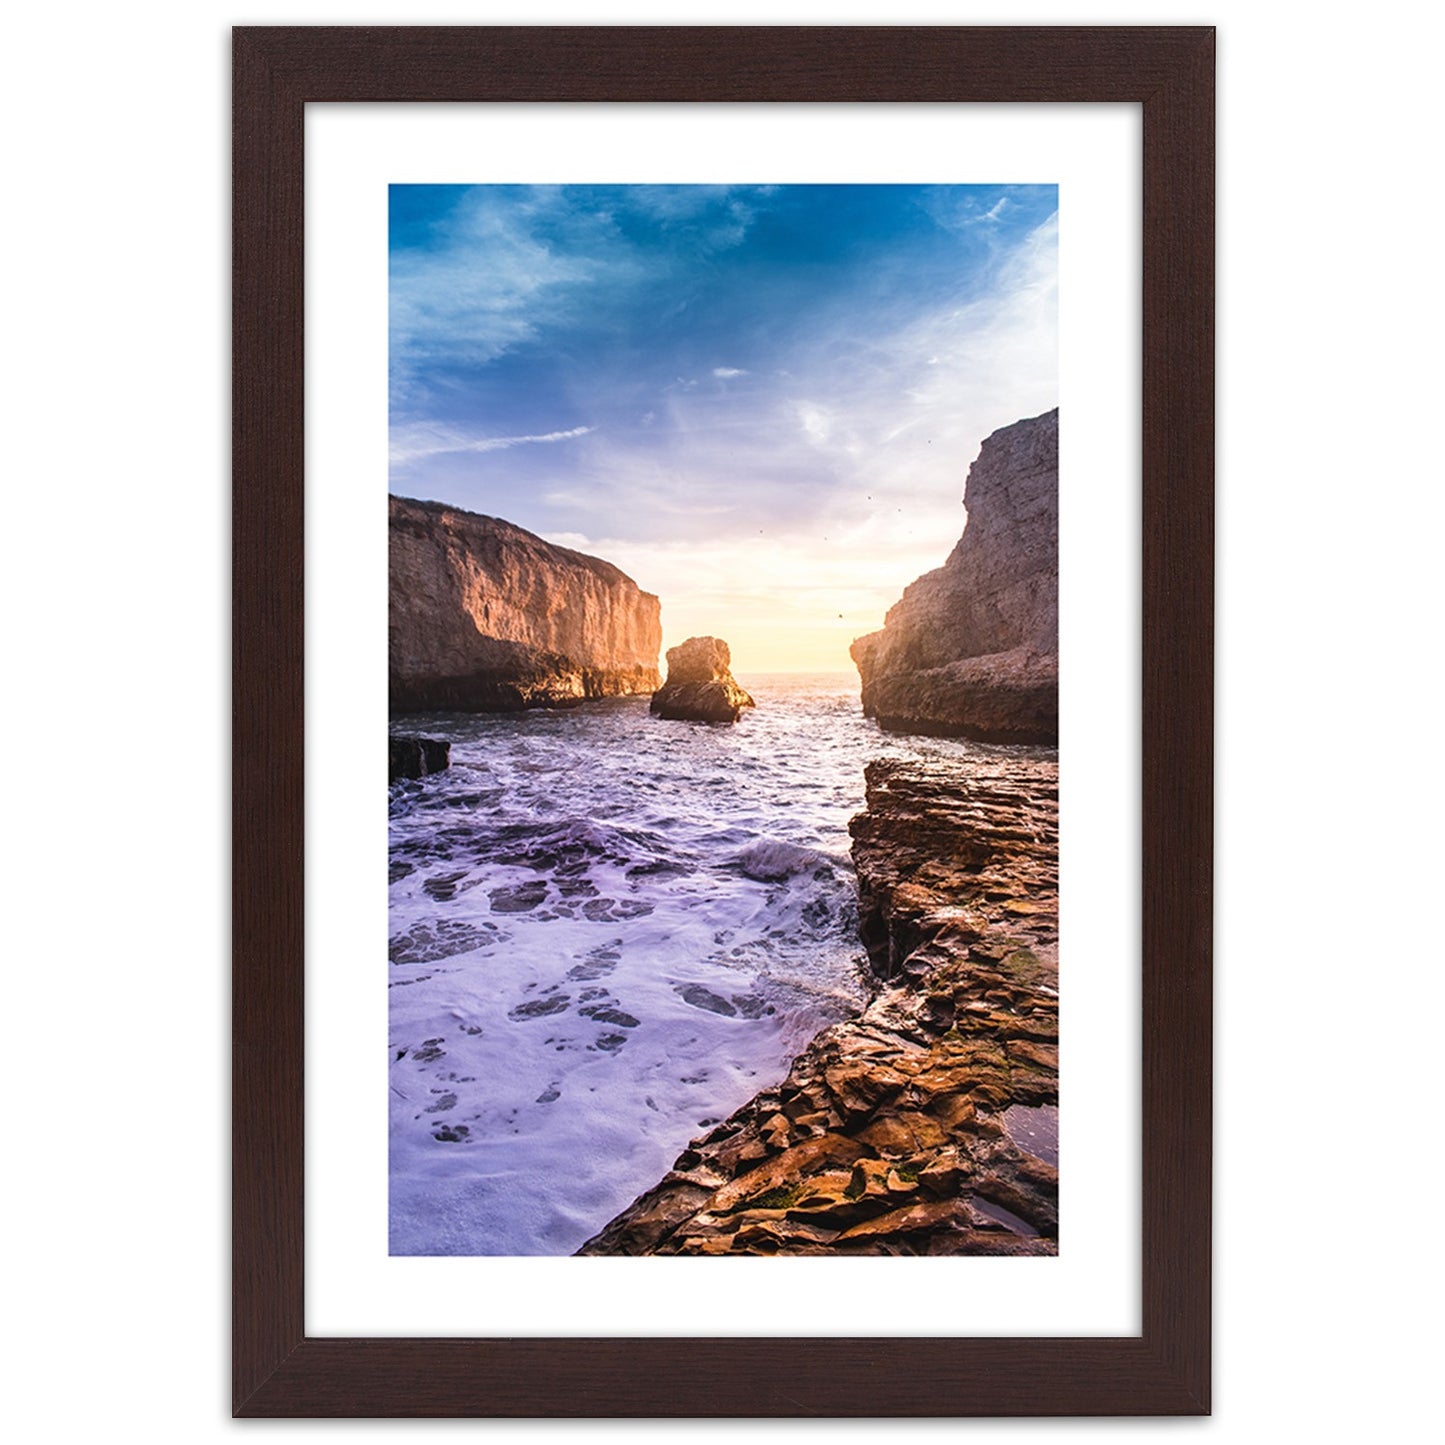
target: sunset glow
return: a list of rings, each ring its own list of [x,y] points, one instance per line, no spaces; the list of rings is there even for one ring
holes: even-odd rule
[[[908,582],[942,563],[962,530],[964,477],[985,435],[1057,404],[1057,192],[1054,186],[635,186],[631,187],[393,186],[391,194],[391,491],[503,518],[553,541],[612,561],[663,601],[664,649],[698,633],[727,638],[740,681],[751,671],[851,670],[850,641],[877,628]]]

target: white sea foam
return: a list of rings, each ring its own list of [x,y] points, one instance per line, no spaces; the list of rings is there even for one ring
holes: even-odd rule
[[[855,1009],[862,995],[847,820],[861,808],[865,761],[888,753],[968,753],[970,743],[887,737],[859,715],[855,680],[817,677],[750,682],[759,705],[731,729],[650,718],[645,699],[617,699],[555,714],[397,719],[393,731],[450,738],[451,770],[391,789],[390,1014],[391,1253],[400,1254],[568,1254],[665,1172],[689,1140],[778,1078],[815,1032]]]

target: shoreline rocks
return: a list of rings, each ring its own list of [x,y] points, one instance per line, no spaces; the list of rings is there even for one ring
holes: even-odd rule
[[[389,737],[389,783],[402,778],[415,780],[448,769],[450,762],[450,742],[426,737]]]
[[[652,696],[650,711],[664,719],[735,724],[744,707],[755,707],[754,699],[737,684],[730,671],[730,650],[723,640],[711,637],[694,637],[667,651],[667,680]]]
[[[1053,1255],[1058,1247],[1056,1152],[1049,1142],[1057,1107],[1057,764],[1031,758],[884,760],[867,767],[867,810],[852,822],[862,935],[876,992],[860,1016],[822,1031],[795,1060],[788,1076],[690,1144],[667,1175],[577,1251],[581,1254],[898,1254]]]
[[[552,544],[510,523],[437,503],[417,501],[390,497],[389,701],[393,713],[451,710],[479,712],[574,706],[590,698],[653,692],[659,685],[660,604],[615,566],[597,558]]]
[[[943,566],[912,583],[887,615],[884,629],[855,640],[850,651],[862,678],[862,710],[887,730],[964,737],[990,742],[1057,743],[1058,726],[1058,409],[998,430],[985,440],[967,478],[965,500],[968,516],[962,536]]]

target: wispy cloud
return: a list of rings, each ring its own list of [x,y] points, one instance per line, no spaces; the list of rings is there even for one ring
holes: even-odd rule
[[[593,426],[582,426],[541,434],[468,438],[442,428],[422,424],[394,430],[391,438],[390,459],[394,466],[429,457],[455,453],[484,453],[509,449],[520,445],[554,443],[582,437],[596,430]]]
[[[666,227],[686,228],[690,244],[696,252],[722,251],[738,246],[744,241],[757,215],[756,207],[750,203],[750,196],[769,194],[777,188],[694,185],[661,185],[636,188],[629,200],[639,211]]]
[[[750,374],[746,369],[731,367],[714,367],[711,374],[715,377],[722,379],[730,379]]]
[[[425,241],[396,247],[391,257],[390,300],[392,405],[406,416],[425,409],[447,374],[485,367],[563,327],[589,323],[605,328],[641,294],[655,293],[681,272],[693,272],[700,257],[725,254],[744,244],[769,188],[719,186],[582,187],[473,187],[427,231]],[[675,319],[687,321],[686,288],[671,304]]]
[[[609,267],[606,252],[598,247],[562,249],[549,244],[537,227],[539,215],[548,209],[545,197],[524,208],[511,205],[485,188],[470,196],[437,228],[429,247],[392,252],[390,283],[391,378],[393,406],[416,402],[421,373],[486,365],[518,345],[536,338],[551,320],[563,312],[569,297],[597,280]],[[593,229],[605,234],[605,222],[598,221]]]
[[[964,233],[979,227],[989,228],[998,226],[1038,200],[1041,193],[1047,192],[1052,196],[1052,188],[1025,186],[1008,186],[996,188],[982,188],[940,186],[928,188],[921,199],[921,205],[936,225],[948,231]]]
[[[833,416],[826,407],[807,402],[794,403],[798,419],[804,434],[811,443],[820,446],[826,445],[832,433],[833,423]]]

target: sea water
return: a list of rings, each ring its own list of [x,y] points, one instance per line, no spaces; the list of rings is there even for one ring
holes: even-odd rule
[[[856,1011],[865,996],[847,823],[863,806],[864,764],[883,755],[959,756],[994,751],[969,742],[889,736],[860,714],[856,676],[809,675],[748,679],[757,704],[732,727],[652,718],[646,697],[596,701],[575,709],[504,715],[437,715],[393,719],[392,732],[449,739],[450,770],[390,786],[390,1248],[393,1255],[569,1254],[663,1175],[688,1142],[785,1074],[792,1059],[820,1029]]]

